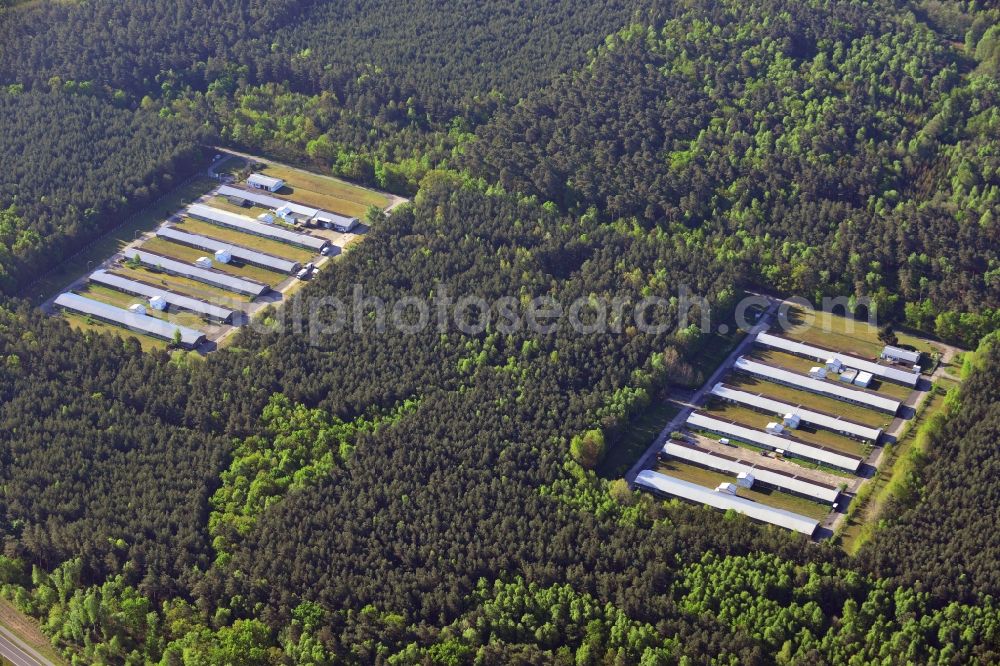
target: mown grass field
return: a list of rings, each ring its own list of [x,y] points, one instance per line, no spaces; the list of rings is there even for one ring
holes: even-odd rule
[[[300,262],[307,262],[314,259],[317,255],[306,249],[289,244],[232,229],[185,217],[183,221],[175,225],[178,230],[200,235],[249,249],[255,250],[278,257]]]
[[[288,277],[288,275],[260,267],[248,264],[237,265],[233,263],[225,264],[213,260],[213,268],[233,276],[257,281],[268,285],[273,288]],[[201,250],[160,238],[153,238],[148,240],[143,244],[142,249],[182,261],[188,263],[192,263],[201,257],[206,256],[213,259],[213,254],[206,250]]]
[[[260,171],[266,175],[283,179],[287,185],[276,195],[293,201],[344,215],[363,218],[369,206],[374,205],[384,209],[389,205],[390,199],[381,193],[346,182],[332,177],[315,174],[277,165],[268,165]]]
[[[188,278],[166,274],[144,266],[133,268],[125,264],[119,264],[112,272],[123,277],[143,282],[176,293],[193,297],[223,307],[234,309],[240,309],[252,300],[249,296],[229,291]]]
[[[789,311],[789,323],[793,326],[781,333],[787,337],[811,344],[850,353],[871,360],[877,360],[884,345],[878,338],[878,328],[865,321],[860,321],[837,314],[823,313],[792,307]],[[926,353],[938,351],[933,342],[906,331],[896,330],[899,345],[913,348]]]
[[[237,205],[229,202],[225,197],[219,196],[215,196],[208,199],[208,204],[217,208],[256,219],[260,215],[266,213],[271,213],[270,209],[264,208],[256,205],[247,207]]]
[[[893,417],[888,414],[813,393],[792,388],[784,385],[766,381],[740,373],[733,372],[728,375],[724,381],[734,388],[764,395],[773,399],[834,415],[871,427],[886,428],[891,422]]]
[[[753,488],[738,488],[737,496],[773,507],[790,511],[818,520],[822,519],[832,510],[829,506],[801,497],[776,490],[757,486]],[[659,461],[654,469],[658,472],[712,489],[723,483],[735,482],[735,476],[703,468],[686,462],[671,458],[672,459]]]
[[[860,456],[866,456],[871,449],[862,443],[830,431],[810,427],[803,424],[801,428],[789,431],[789,435],[801,441],[822,446],[853,455]],[[715,417],[735,421],[744,425],[762,430],[772,421],[781,422],[781,416],[769,415],[741,406],[719,400],[714,400],[703,410]]]
[[[756,347],[748,356],[763,363],[807,375],[811,368],[823,364],[781,351]],[[871,382],[869,389],[844,382],[840,382],[838,374],[830,373],[826,381],[861,391],[881,395],[901,401],[905,400],[909,396],[913,389],[893,382],[883,382],[876,379]]]
[[[164,312],[148,307],[148,300],[142,297],[132,295],[101,285],[89,284],[76,292],[82,296],[117,307],[127,309],[131,304],[139,303],[144,305],[148,316],[191,328],[199,329],[205,326],[206,322],[197,314],[185,311]]]

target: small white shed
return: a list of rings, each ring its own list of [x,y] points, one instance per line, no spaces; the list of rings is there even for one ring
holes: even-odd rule
[[[717,492],[724,493],[731,495],[736,495],[738,489],[735,483],[720,483],[715,489]]]
[[[149,298],[149,306],[153,309],[159,311],[163,311],[167,309],[168,303],[163,295],[155,295]]]
[[[263,213],[257,217],[257,220],[265,224],[272,224],[274,221],[274,215],[270,213]]]
[[[780,435],[783,433],[784,427],[782,424],[775,422],[771,422],[767,424],[765,431],[771,434]]]
[[[870,384],[873,379],[873,374],[869,372],[859,372],[854,382],[855,385],[865,388],[868,388]]]
[[[841,372],[843,368],[843,364],[839,358],[832,357],[826,360],[826,369],[831,372],[836,373]]]
[[[223,248],[218,250],[214,253],[215,261],[223,264],[227,264],[231,261],[232,257],[231,252],[228,248]]]
[[[212,268],[213,263],[211,258],[203,256],[199,258],[194,262],[197,267],[201,268],[208,269]]]
[[[138,303],[130,305],[128,309],[134,314],[141,315],[146,315],[147,311],[144,305]]]
[[[809,369],[809,376],[815,379],[826,379],[827,371],[826,367],[815,366]]]
[[[788,428],[792,429],[796,429],[800,426],[801,419],[798,414],[790,413],[786,413],[783,417],[783,425]]]
[[[747,472],[740,472],[737,477],[737,485],[744,488],[750,488],[754,485],[755,479],[751,473]]]

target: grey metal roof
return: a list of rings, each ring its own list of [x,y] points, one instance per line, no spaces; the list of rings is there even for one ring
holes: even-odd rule
[[[695,412],[688,417],[687,424],[694,428],[700,428],[731,437],[770,449],[780,449],[797,456],[853,472],[858,470],[862,462],[861,458],[838,452],[828,448],[810,444],[785,436],[775,435],[748,427]]]
[[[258,192],[227,185],[222,185],[217,192],[221,196],[229,196],[241,198],[272,210],[287,206],[296,214],[310,219],[322,211],[315,208]]]
[[[650,470],[643,470],[636,477],[636,484],[655,491],[724,510],[732,509],[751,518],[805,534],[810,537],[818,525],[818,521],[799,514],[776,508],[744,498],[720,492]]]
[[[60,295],[55,299],[55,305],[104,320],[122,325],[130,329],[135,330],[168,340],[173,340],[175,331],[180,331],[182,343],[189,346],[194,346],[203,341],[205,336],[202,332],[143,314],[139,314],[72,293],[67,292]]]
[[[727,458],[706,450],[667,441],[662,450],[664,453],[701,466],[734,474],[747,473],[752,475],[755,479],[779,488],[831,503],[835,502],[839,494],[839,490],[798,477]]]
[[[158,267],[169,273],[173,273],[184,276],[223,288],[228,290],[253,296],[260,296],[269,290],[268,286],[255,282],[235,277],[213,269],[205,269],[152,253],[139,250],[129,250],[125,253],[128,258],[136,258],[144,264],[154,267]]]
[[[158,295],[163,296],[167,303],[177,308],[201,314],[224,321],[229,321],[234,314],[233,310],[220,307],[195,299],[183,295],[177,294],[140,282],[122,277],[99,269],[90,275],[90,280],[122,291],[150,298]]]
[[[886,345],[882,351],[882,355],[912,364],[916,364],[919,363],[920,357],[920,352],[903,349],[902,348],[890,345]]]
[[[274,270],[285,274],[295,272],[299,267],[300,263],[280,258],[236,245],[229,244],[206,236],[188,233],[169,226],[163,226],[157,229],[156,236],[202,249],[213,251],[228,250],[233,258],[244,262]]]
[[[804,422],[838,432],[846,432],[866,440],[876,441],[881,434],[881,429],[869,427],[819,412],[776,400],[760,395],[728,387],[721,383],[717,383],[710,392],[715,396],[782,416],[788,413],[796,414]]]
[[[353,230],[358,224],[357,218],[342,216],[324,211],[319,212],[312,220],[320,225],[332,225],[336,228],[341,229],[346,232]]]
[[[253,234],[296,245],[319,252],[330,243],[322,238],[292,231],[272,225],[265,224],[248,217],[202,204],[192,204],[188,209],[188,214],[198,219],[244,231]]]
[[[218,191],[219,195],[238,197],[270,209],[275,210],[286,206],[294,213],[309,219],[325,219],[348,228],[353,228],[358,222],[357,218],[345,216],[300,204],[284,199],[230,186],[221,186]]]
[[[753,375],[789,384],[796,387],[833,398],[874,408],[894,415],[902,404],[895,400],[861,390],[846,388],[838,380],[830,381],[817,380],[807,376],[751,360],[741,356],[735,363],[735,368]]]
[[[825,349],[797,341],[770,334],[765,332],[757,333],[755,342],[765,346],[824,362],[831,358],[839,360],[843,365],[870,373],[876,376],[908,386],[915,387],[920,377],[918,373],[869,361],[861,358],[835,351]]]
[[[285,182],[282,179],[269,176],[259,173],[253,173],[248,177],[247,182],[250,183],[256,183],[269,188],[273,188]]]

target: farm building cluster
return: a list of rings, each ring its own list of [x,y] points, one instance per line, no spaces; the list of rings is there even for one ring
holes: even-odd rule
[[[128,330],[146,337],[189,349],[198,348],[242,324],[262,301],[271,302],[297,281],[309,279],[318,266],[352,239],[359,226],[358,218],[325,211],[281,194],[287,180],[254,173],[241,185],[224,185],[177,213],[140,242],[133,243],[105,265],[89,274],[83,284],[55,298],[54,306],[75,322]]]
[[[894,421],[910,417],[904,405],[921,387],[921,354],[889,345],[867,358],[855,349],[844,351],[764,331],[754,334],[749,347],[706,392],[706,403],[681,414],[682,427],[668,436],[652,468],[640,471],[633,481],[637,486],[657,494],[745,514],[755,520],[814,536],[822,522],[839,509],[848,489],[856,488],[887,438]]]

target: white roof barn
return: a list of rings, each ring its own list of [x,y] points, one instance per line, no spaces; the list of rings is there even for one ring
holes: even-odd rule
[[[836,399],[880,410],[895,415],[901,404],[900,402],[877,394],[847,388],[837,383],[822,381],[780,368],[760,363],[741,356],[737,360],[734,367],[738,371],[771,381],[827,396]]]
[[[878,440],[881,434],[881,430],[849,421],[840,417],[804,408],[800,405],[791,404],[770,398],[764,395],[752,393],[729,387],[722,383],[717,383],[712,390],[712,395],[727,401],[748,406],[774,415],[785,414],[794,411],[794,415],[807,423],[852,437],[874,442]]]
[[[880,355],[882,359],[888,360],[909,365],[915,365],[919,364],[920,358],[920,352],[908,350],[890,345],[885,346]]]
[[[188,207],[187,214],[193,218],[221,226],[233,228],[248,233],[295,245],[318,252],[329,244],[326,239],[261,223],[252,218],[242,215],[232,213],[203,204],[195,203]]]
[[[740,424],[719,419],[695,411],[687,419],[688,427],[693,430],[706,430],[717,434],[734,438],[762,448],[784,451],[796,456],[853,472],[857,472],[862,462],[861,458],[843,453],[823,446],[810,444],[796,439],[759,431]]]
[[[840,492],[837,488],[777,470],[750,464],[744,461],[696,447],[667,442],[662,449],[662,453],[706,468],[737,475],[737,484],[742,487],[752,487],[758,482],[772,486],[786,492],[794,493],[829,503],[835,502]]]
[[[635,484],[655,492],[676,497],[722,510],[733,510],[756,520],[776,525],[811,536],[818,525],[818,521],[805,516],[726,493],[716,492],[708,488],[649,470],[643,470],[636,477]]]
[[[157,236],[174,242],[204,250],[209,250],[216,254],[216,260],[222,263],[228,263],[234,259],[253,265],[284,273],[291,273],[298,269],[298,262],[291,261],[235,245],[228,245],[215,239],[196,234],[191,234],[170,226],[164,226],[157,230]],[[228,258],[224,261],[217,256],[222,249],[228,254]]]
[[[168,304],[180,309],[197,313],[211,319],[215,319],[228,323],[234,314],[232,310],[218,307],[205,302],[182,295],[164,291],[159,287],[133,280],[102,270],[98,270],[91,274],[89,279],[93,282],[114,288],[119,291],[149,298],[151,307],[155,309],[165,309]],[[160,301],[164,303],[164,308],[157,307]]]
[[[135,259],[146,265],[160,270],[167,273],[178,275],[223,288],[232,291],[258,297],[270,291],[267,285],[254,281],[236,277],[217,270],[207,270],[157,254],[140,250],[126,250],[126,258]]]
[[[254,189],[261,189],[273,192],[279,191],[285,184],[282,179],[270,177],[259,173],[252,173],[247,180],[247,184]]]
[[[239,198],[265,208],[273,210],[285,209],[287,213],[301,218],[310,219],[321,211],[313,207],[307,206],[291,201],[253,191],[225,185],[218,189],[218,195],[226,197]]]
[[[170,341],[180,331],[180,342],[184,345],[190,347],[196,346],[205,340],[205,335],[197,330],[172,324],[164,320],[113,306],[69,292],[58,295],[54,303],[58,307],[94,317],[98,319],[123,326],[132,330],[151,335]]]
[[[848,354],[818,347],[772,334],[761,332],[755,338],[756,344],[827,364],[827,368],[831,362],[838,361],[844,366],[855,368],[863,372],[869,372],[878,377],[908,386],[912,388],[916,386],[920,378],[910,370],[903,370],[897,367],[878,363]]]
[[[238,198],[272,210],[279,217],[289,223],[295,223],[299,221],[310,223],[344,232],[353,230],[358,224],[358,219],[341,215],[277,197],[253,192],[230,186],[224,186],[219,189],[219,195],[231,198]]]

